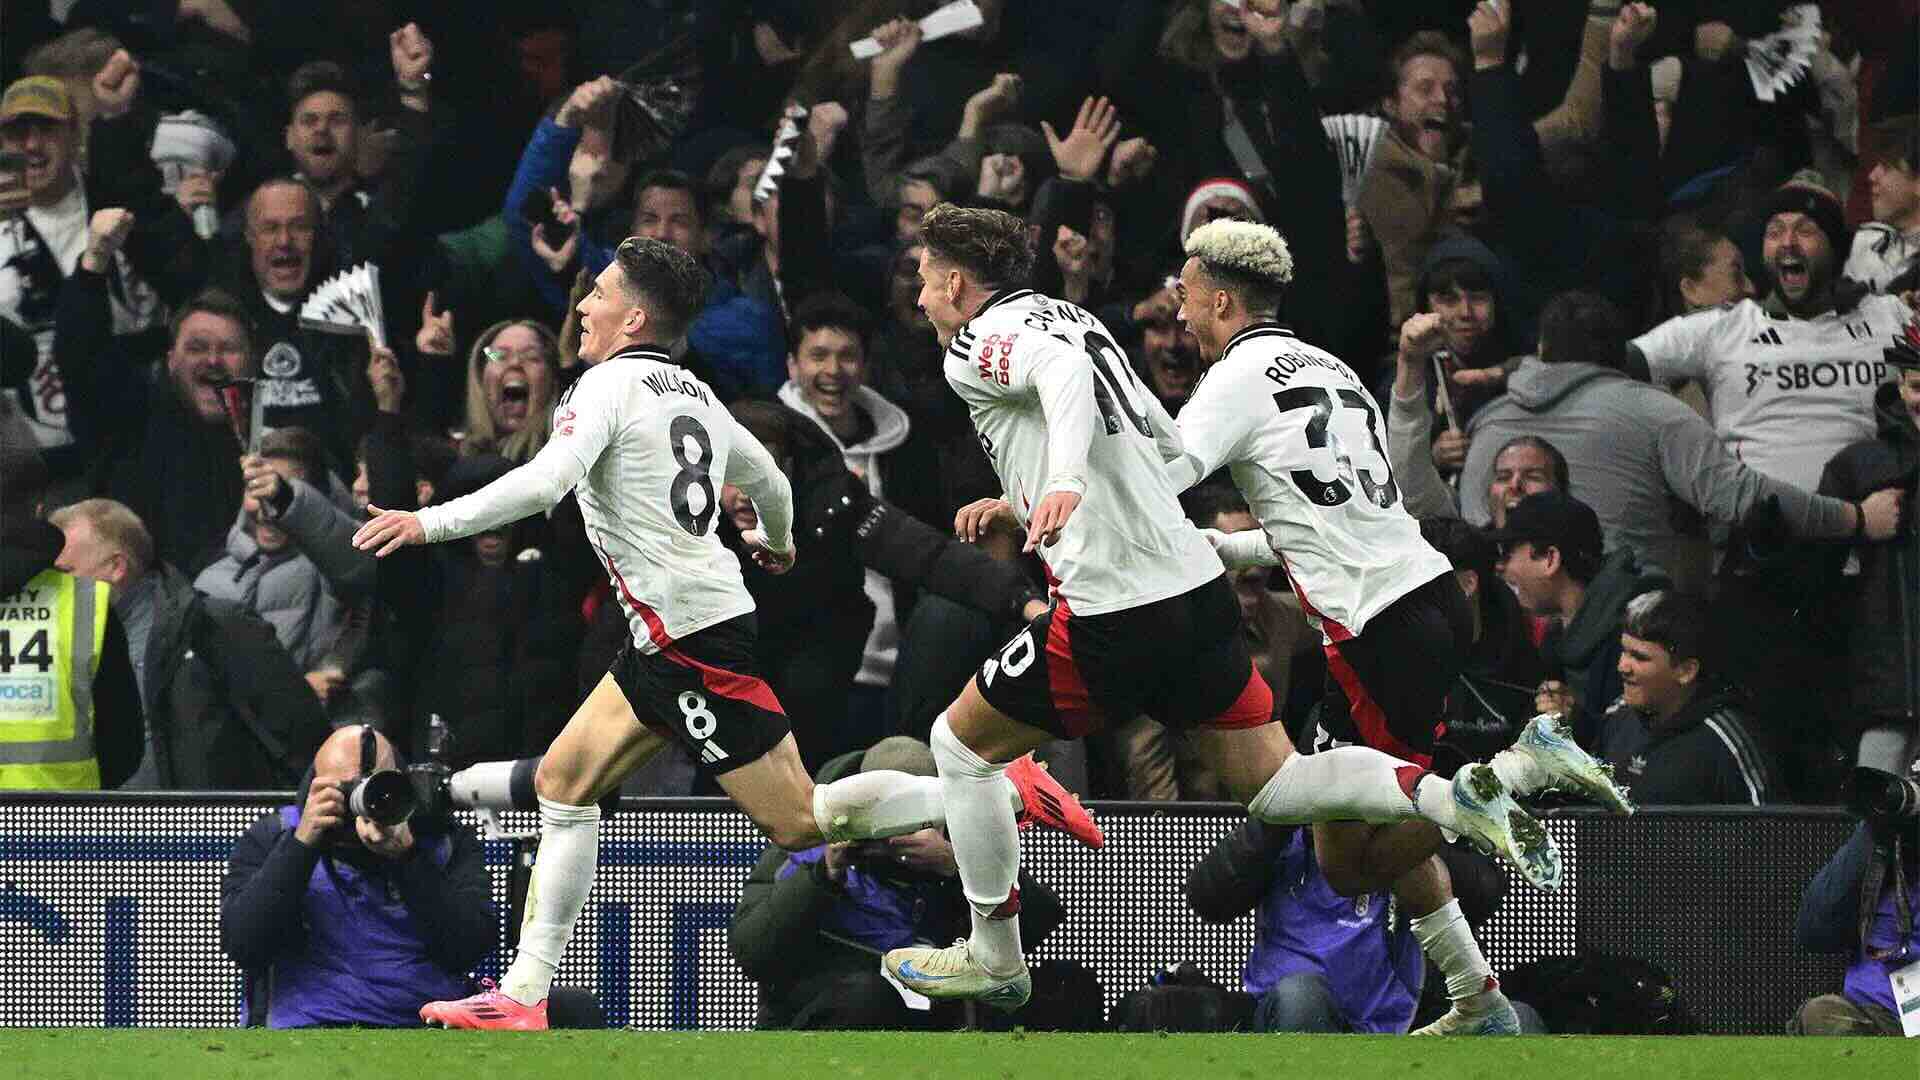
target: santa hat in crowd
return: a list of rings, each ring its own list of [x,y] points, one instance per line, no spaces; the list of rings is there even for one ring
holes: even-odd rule
[[[1219,199],[1229,199],[1244,205],[1244,217],[1249,220],[1264,221],[1264,216],[1250,187],[1243,181],[1231,178],[1214,178],[1203,181],[1195,187],[1185,201],[1180,220],[1180,239],[1183,246],[1189,235],[1208,220],[1203,209],[1207,203]]]

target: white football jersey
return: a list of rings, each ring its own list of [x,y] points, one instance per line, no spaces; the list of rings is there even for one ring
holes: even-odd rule
[[[587,369],[555,406],[551,438],[532,460],[474,494],[419,511],[429,543],[466,536],[546,511],[570,489],[576,490],[587,534],[629,619],[636,647],[651,654],[698,630],[755,610],[736,557],[718,540],[719,491],[731,483],[753,498],[762,528],[775,546],[791,549],[791,488],[766,448],[734,419],[710,388],[653,348],[631,348]]]
[[[1058,592],[1076,614],[1091,615],[1128,609],[1184,593],[1222,575],[1224,567],[1202,535],[1186,521],[1163,463],[1180,455],[1174,425],[1097,318],[1076,305],[1023,289],[997,295],[954,337],[944,359],[945,380],[968,405],[976,431],[999,476],[1006,497],[1023,527],[1043,495],[1053,491],[1073,491],[1083,498],[1054,546],[1037,549]]]
[[[1728,450],[1747,465],[1771,477],[1810,491],[1816,489],[1826,463],[1843,448],[1876,435],[1874,397],[1878,387],[1896,376],[1883,357],[1883,349],[1909,318],[1908,308],[1895,296],[1869,295],[1845,315],[1830,311],[1808,319],[1775,317],[1751,299],[1672,319],[1634,339],[1656,381],[1670,383],[1696,378],[1706,387],[1714,424]]]
[[[1190,460],[1185,476],[1197,480],[1225,466],[1263,528],[1307,614],[1332,642],[1360,636],[1371,617],[1408,593],[1452,569],[1449,561],[1422,538],[1417,521],[1407,513],[1387,458],[1385,416],[1356,374],[1336,357],[1296,338],[1289,329],[1269,323],[1246,328],[1227,344],[1220,360],[1205,373],[1179,416],[1180,438]]]

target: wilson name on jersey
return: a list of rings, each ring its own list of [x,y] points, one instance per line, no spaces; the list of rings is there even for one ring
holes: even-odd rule
[[[1055,490],[1079,493],[1082,500],[1055,545],[1039,550],[1057,590],[1076,614],[1090,615],[1123,610],[1183,593],[1222,574],[1222,565],[1205,540],[1185,519],[1163,462],[1179,455],[1178,435],[1170,417],[1140,380],[1102,322],[1076,305],[1024,289],[1005,292],[990,300],[949,344],[943,365],[947,382],[968,405],[979,440],[993,463],[1006,497],[1023,527],[1043,496]]]
[[[532,460],[475,494],[420,512],[430,541],[465,535],[523,516],[527,507],[546,509],[571,487],[577,496],[587,533],[642,652],[652,652],[701,629],[754,610],[736,558],[718,539],[719,491],[729,482],[747,491],[762,509],[763,524],[778,543],[790,528],[790,494],[770,455],[731,415],[707,386],[656,350],[636,346],[587,369],[555,406],[550,440]]]
[[[1228,343],[1219,362],[1206,372],[1180,417],[1181,438],[1188,454],[1198,457],[1202,477],[1225,465],[1280,557],[1302,605],[1330,641],[1360,636],[1371,616],[1452,567],[1420,534],[1418,524],[1406,511],[1386,455],[1384,414],[1354,372],[1339,359],[1298,339],[1284,327],[1266,323],[1247,328]]]

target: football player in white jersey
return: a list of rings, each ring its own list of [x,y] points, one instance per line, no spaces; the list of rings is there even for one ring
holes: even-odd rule
[[[793,851],[835,841],[898,835],[940,823],[944,815],[940,782],[899,772],[875,772],[816,787],[803,769],[783,709],[755,667],[753,607],[736,559],[715,535],[721,487],[733,483],[753,500],[761,525],[740,537],[762,568],[781,574],[795,562],[790,487],[771,456],[704,384],[671,362],[665,347],[680,337],[700,306],[706,276],[692,257],[660,241],[626,239],[579,308],[582,358],[590,366],[556,406],[551,440],[532,460],[472,495],[415,512],[369,508],[374,517],[356,533],[355,546],[384,556],[403,546],[469,536],[551,508],[568,490],[576,490],[587,531],[629,620],[633,636],[539,763],[533,782],[544,834],[529,889],[518,954],[498,989],[422,1008],[422,1020],[447,1027],[545,1029],[547,992],[594,875],[601,800],[672,739],[683,744],[773,841]],[[1028,756],[1009,772],[1008,815],[1085,834],[1094,825],[1083,809]],[[515,804],[513,762],[480,765],[464,774],[483,778],[467,802],[504,809]]]
[[[973,915],[971,936],[953,947],[893,949],[882,963],[902,983],[928,996],[974,998],[1011,1011],[1031,993],[1015,915],[1019,846],[1003,764],[1055,738],[1079,737],[1145,711],[1197,741],[1229,791],[1260,819],[1278,824],[1347,819],[1387,824],[1423,817],[1504,851],[1536,883],[1557,885],[1559,860],[1543,830],[1498,789],[1485,798],[1372,748],[1353,746],[1302,757],[1273,718],[1273,695],[1246,653],[1238,607],[1218,556],[1183,516],[1165,463],[1182,457],[1176,427],[1157,400],[1141,383],[1101,322],[1081,307],[1021,288],[1032,262],[1023,221],[1006,213],[941,204],[923,217],[920,303],[946,349],[944,376],[965,402],[1006,493],[961,509],[955,530],[967,540],[996,525],[1023,527],[1053,581],[1054,605],[982,665],[930,732],[959,873]]]
[[[1209,533],[1227,565],[1281,565],[1306,613],[1321,631],[1332,683],[1321,720],[1320,746],[1366,745],[1428,767],[1438,722],[1471,642],[1471,613],[1447,559],[1427,543],[1403,501],[1388,462],[1383,414],[1355,373],[1336,357],[1301,341],[1275,320],[1281,296],[1292,279],[1292,258],[1283,239],[1271,226],[1218,220],[1192,233],[1180,279],[1181,319],[1195,337],[1205,372],[1178,420],[1183,456],[1168,466],[1173,486],[1183,490],[1224,466],[1263,528],[1231,535]],[[1391,887],[1423,948],[1447,976],[1453,1009],[1421,1034],[1513,1034],[1519,1023],[1466,925],[1437,851],[1443,837],[1431,822],[1375,823],[1344,821],[1315,824],[1315,851],[1328,881],[1348,896]],[[1553,787],[1569,788],[1626,813],[1632,808],[1604,767],[1575,745],[1552,715],[1534,718],[1514,748],[1455,777],[1477,799],[1501,799]],[[1539,824],[1525,818],[1518,827],[1535,832]]]

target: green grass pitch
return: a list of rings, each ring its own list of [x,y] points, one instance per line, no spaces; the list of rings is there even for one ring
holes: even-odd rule
[[[386,1080],[535,1080],[609,1076],[669,1080],[762,1080],[1046,1077],[1061,1080],[1195,1080],[1218,1077],[1234,1080],[1369,1080],[1521,1080],[1532,1076],[1559,1080],[1667,1080],[1782,1077],[1797,1080],[1914,1079],[1920,1076],[1920,1043],[1894,1039],[1682,1038],[1554,1037],[1443,1040],[1350,1036],[818,1033],[556,1032],[543,1035],[425,1031],[43,1030],[0,1031],[0,1075],[43,1080],[134,1076],[144,1080],[333,1080],[340,1077],[376,1077]]]

